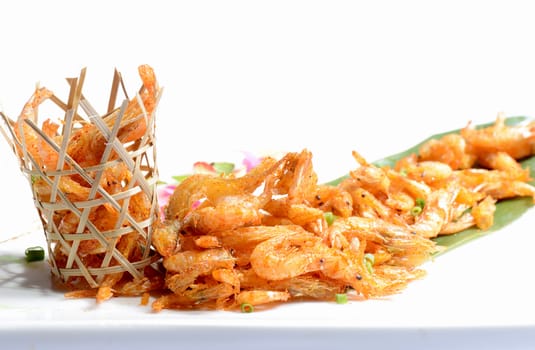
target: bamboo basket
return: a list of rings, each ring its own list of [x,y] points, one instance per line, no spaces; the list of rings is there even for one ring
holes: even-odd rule
[[[140,281],[144,276],[145,269],[159,259],[150,246],[153,227],[159,218],[156,187],[158,178],[155,141],[155,108],[150,116],[143,107],[143,114],[138,118],[145,118],[147,127],[145,133],[133,142],[123,143],[118,139],[117,134],[129,101],[120,73],[116,69],[111,86],[107,113],[100,116],[83,95],[82,90],[86,72],[85,67],[77,78],[67,78],[70,88],[67,103],[53,95],[50,99],[60,110],[63,115],[58,132],[62,140],[60,144],[43,132],[36,121],[24,120],[35,131],[39,138],[57,152],[58,159],[56,169],[43,169],[29,151],[24,137],[18,137],[15,128],[20,126],[0,111],[3,122],[0,126],[0,131],[18,158],[21,172],[27,179],[32,190],[33,198],[46,238],[49,262],[54,282],[71,290],[94,289],[107,284],[107,276],[119,276],[123,280]],[[89,123],[106,139],[104,152],[99,164],[83,168],[66,152],[71,135]],[[120,164],[127,167],[130,181],[120,184],[120,190],[110,194],[100,183],[107,169]],[[72,200],[60,186],[61,178],[76,178],[87,186],[89,195],[83,200]],[[119,216],[112,229],[101,229],[92,218],[95,211],[105,207]],[[149,203],[148,214],[141,220],[130,213],[129,205],[135,196],[145,196],[144,200]],[[76,219],[76,230],[72,232],[62,232],[60,218],[65,217],[66,212]],[[135,237],[135,246],[126,254],[118,245],[125,236]],[[50,197],[45,201],[36,189],[36,178],[50,190]],[[117,117],[111,129],[104,121],[113,111]],[[115,107],[120,87],[126,97],[120,106]],[[82,251],[89,241],[96,247],[93,252]],[[156,107],[162,92],[161,88],[156,97]],[[138,93],[137,102],[143,106]]]

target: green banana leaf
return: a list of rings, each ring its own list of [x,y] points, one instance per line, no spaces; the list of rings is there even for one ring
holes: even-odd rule
[[[512,199],[504,200],[497,203],[494,221],[494,225],[491,228],[484,231],[476,228],[472,228],[450,235],[440,236],[434,239],[436,243],[445,248],[438,254],[442,254],[473,240],[499,230],[520,217],[533,206],[533,201],[531,197],[521,197]],[[459,133],[460,129],[458,129],[431,136],[414,146],[404,151],[373,162],[377,166],[388,166],[393,167],[397,161],[413,153],[417,153],[420,146],[424,143],[431,139],[437,139],[447,134],[454,133]],[[532,175],[535,174],[535,156],[522,160],[521,163],[524,168],[529,168]],[[521,116],[516,117],[510,117],[506,119],[506,125],[517,125],[531,119]],[[331,185],[336,185],[349,176],[346,175],[327,183]],[[494,123],[488,123],[475,126],[478,128],[486,127]],[[530,183],[535,186],[535,182],[533,179]]]

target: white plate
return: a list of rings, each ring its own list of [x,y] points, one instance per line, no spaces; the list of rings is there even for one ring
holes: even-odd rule
[[[251,313],[204,311],[176,311],[166,310],[154,314],[148,306],[139,306],[140,298],[117,298],[97,305],[92,299],[68,300],[51,288],[50,275],[46,262],[25,263],[23,259],[25,247],[46,243],[36,221],[29,219],[23,225],[27,232],[6,232],[8,218],[3,218],[2,241],[0,245],[0,337],[3,349],[25,348],[30,349],[71,349],[75,346],[80,349],[127,345],[131,349],[144,349],[153,344],[211,349],[216,348],[238,348],[273,349],[281,346],[307,349],[355,346],[383,349],[462,349],[484,348],[489,349],[526,349],[535,347],[535,287],[532,280],[535,214],[533,208],[517,221],[505,228],[445,254],[425,266],[428,274],[424,279],[414,282],[400,294],[381,300],[371,300],[340,305],[333,302],[305,302],[286,304],[264,311]],[[28,210],[28,219],[36,214]]]
[[[442,2],[416,1],[219,1],[82,1],[73,6],[65,1],[32,1],[3,1],[0,24],[2,59],[0,67],[0,108],[15,119],[37,81],[67,99],[65,77],[76,77],[84,66],[88,68],[84,92],[99,111],[106,108],[108,87],[115,66],[122,72],[130,95],[138,88],[137,64],[152,63],[165,89],[158,111],[158,157],[161,175],[179,174],[195,160],[228,160],[213,152],[275,148],[292,151],[308,146],[313,152],[321,180],[328,180],[349,168],[353,148],[372,160],[400,151],[433,133],[464,126],[468,121],[489,122],[500,110],[510,115],[535,116],[535,73],[533,5],[529,2],[455,1]],[[97,306],[92,300],[67,300],[51,289],[46,263],[27,264],[11,261],[22,257],[27,245],[43,244],[29,190],[5,142],[0,138],[0,242],[24,232],[32,233],[0,244],[0,349],[35,349],[112,348],[145,349],[153,343],[170,348],[276,348],[283,343],[285,348],[482,349],[535,349],[535,289],[533,285],[534,209],[511,226],[453,251],[427,265],[428,276],[392,298],[340,305],[332,303],[291,303],[266,312],[242,313],[164,311],[155,315],[136,299],[115,299]]]

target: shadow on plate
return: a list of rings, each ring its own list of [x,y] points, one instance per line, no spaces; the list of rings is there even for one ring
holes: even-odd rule
[[[0,252],[0,288],[15,288],[40,290],[42,294],[48,294],[53,292],[51,284],[50,271],[47,260],[41,261],[27,262],[23,255],[17,255],[10,253],[4,253]]]

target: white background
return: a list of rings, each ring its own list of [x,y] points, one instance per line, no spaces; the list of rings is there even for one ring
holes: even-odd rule
[[[5,1],[0,3],[0,103],[4,113],[15,119],[38,81],[66,99],[67,85],[63,78],[77,76],[83,67],[89,69],[84,93],[100,111],[104,110],[114,67],[120,70],[131,93],[138,89],[137,65],[147,63],[153,66],[165,90],[157,114],[158,165],[163,178],[189,171],[196,160],[218,161],[242,151],[262,152],[312,150],[316,169],[322,181],[348,172],[353,164],[350,151],[357,150],[370,161],[400,151],[434,133],[462,127],[469,121],[486,122],[493,120],[497,114],[535,116],[535,10],[529,1],[116,1],[49,1]],[[3,139],[0,144],[2,170],[0,177],[1,241],[11,237],[14,232],[34,227],[36,217],[25,180],[19,174],[17,162]],[[448,270],[441,265],[448,278],[457,278],[456,287],[442,293],[462,298],[465,294],[459,286],[473,281],[473,272],[490,263],[494,270],[503,265],[495,258],[506,253],[499,245],[486,244],[497,251],[469,252],[465,257],[478,257],[477,264],[468,269]],[[489,319],[481,313],[497,296],[491,294],[485,302],[477,303],[480,294],[473,292],[475,323]],[[492,270],[487,270],[479,282],[488,292],[496,289]],[[527,250],[510,255],[521,264],[530,264],[528,247],[514,247]],[[512,295],[518,280],[508,280],[512,287],[498,284],[500,296]],[[531,299],[527,305],[519,301],[513,306],[534,311]],[[534,317],[516,318],[512,312],[507,320],[532,322]],[[452,311],[446,318],[454,324],[456,313]],[[499,310],[511,310],[503,303]],[[535,222],[531,214],[529,228]],[[524,275],[516,269],[516,278]]]
[[[490,121],[501,111],[509,115],[535,115],[535,13],[528,1],[250,1],[52,1],[4,1],[0,6],[0,100],[5,112],[15,119],[38,81],[66,99],[65,77],[77,76],[83,66],[88,68],[85,95],[103,112],[114,67],[122,71],[130,94],[140,87],[136,67],[146,62],[154,67],[164,90],[157,121],[160,171],[164,176],[181,168],[190,169],[192,149],[210,156],[221,151],[264,150],[281,149],[292,151],[308,148],[316,155],[320,177],[327,179],[331,171],[319,165],[334,155],[343,163],[331,173],[343,174],[352,163],[351,151],[355,149],[371,160],[396,152],[429,134],[463,126],[470,120]]]

